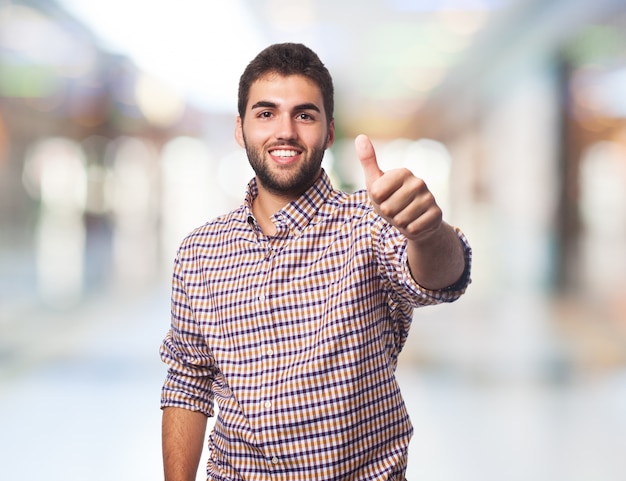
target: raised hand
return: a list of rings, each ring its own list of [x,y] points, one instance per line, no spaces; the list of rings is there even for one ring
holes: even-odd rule
[[[415,176],[410,170],[403,168],[383,172],[378,165],[375,150],[369,138],[365,135],[358,135],[355,140],[355,147],[365,175],[365,181],[367,190],[376,212],[397,228],[409,239],[418,242],[426,240],[439,229],[442,223],[442,212],[423,180]]]

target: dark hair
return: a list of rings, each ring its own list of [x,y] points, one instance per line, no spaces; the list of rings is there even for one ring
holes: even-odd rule
[[[294,75],[301,75],[312,81],[320,88],[326,113],[327,120],[329,124],[333,118],[334,104],[334,91],[332,77],[316,53],[304,45],[293,43],[273,44],[261,51],[248,65],[240,78],[238,96],[238,113],[243,120],[249,96],[249,91],[252,84],[261,77],[269,73],[275,73],[283,76]]]

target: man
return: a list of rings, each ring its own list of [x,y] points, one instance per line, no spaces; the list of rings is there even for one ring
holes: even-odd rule
[[[404,480],[412,428],[394,376],[397,358],[406,338],[414,308],[458,299],[469,283],[470,249],[462,233],[442,221],[442,213],[424,182],[405,169],[381,172],[368,137],[358,136],[354,144],[365,173],[367,190],[350,195],[334,190],[321,165],[324,151],[332,145],[336,135],[333,118],[333,85],[330,75],[315,53],[301,44],[276,44],[265,49],[248,66],[240,79],[236,140],[245,149],[255,174],[242,207],[193,231],[181,244],[174,266],[172,294],[172,325],[161,347],[161,356],[170,368],[162,391],[164,468],[166,481],[194,481],[205,435],[207,416],[213,416],[215,401],[220,409],[209,441],[208,480]]]

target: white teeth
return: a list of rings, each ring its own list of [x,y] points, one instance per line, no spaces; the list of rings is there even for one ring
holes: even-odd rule
[[[291,150],[274,150],[276,151],[272,151],[272,155],[279,157],[292,157],[298,155],[297,151]]]

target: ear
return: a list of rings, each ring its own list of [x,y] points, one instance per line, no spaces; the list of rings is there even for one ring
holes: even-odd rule
[[[243,122],[240,116],[237,116],[237,119],[235,129],[234,136],[238,144],[243,148],[245,148],[245,144],[243,134]]]
[[[335,128],[334,119],[330,122],[329,126],[327,140],[325,148],[330,148],[333,144],[335,140]]]

